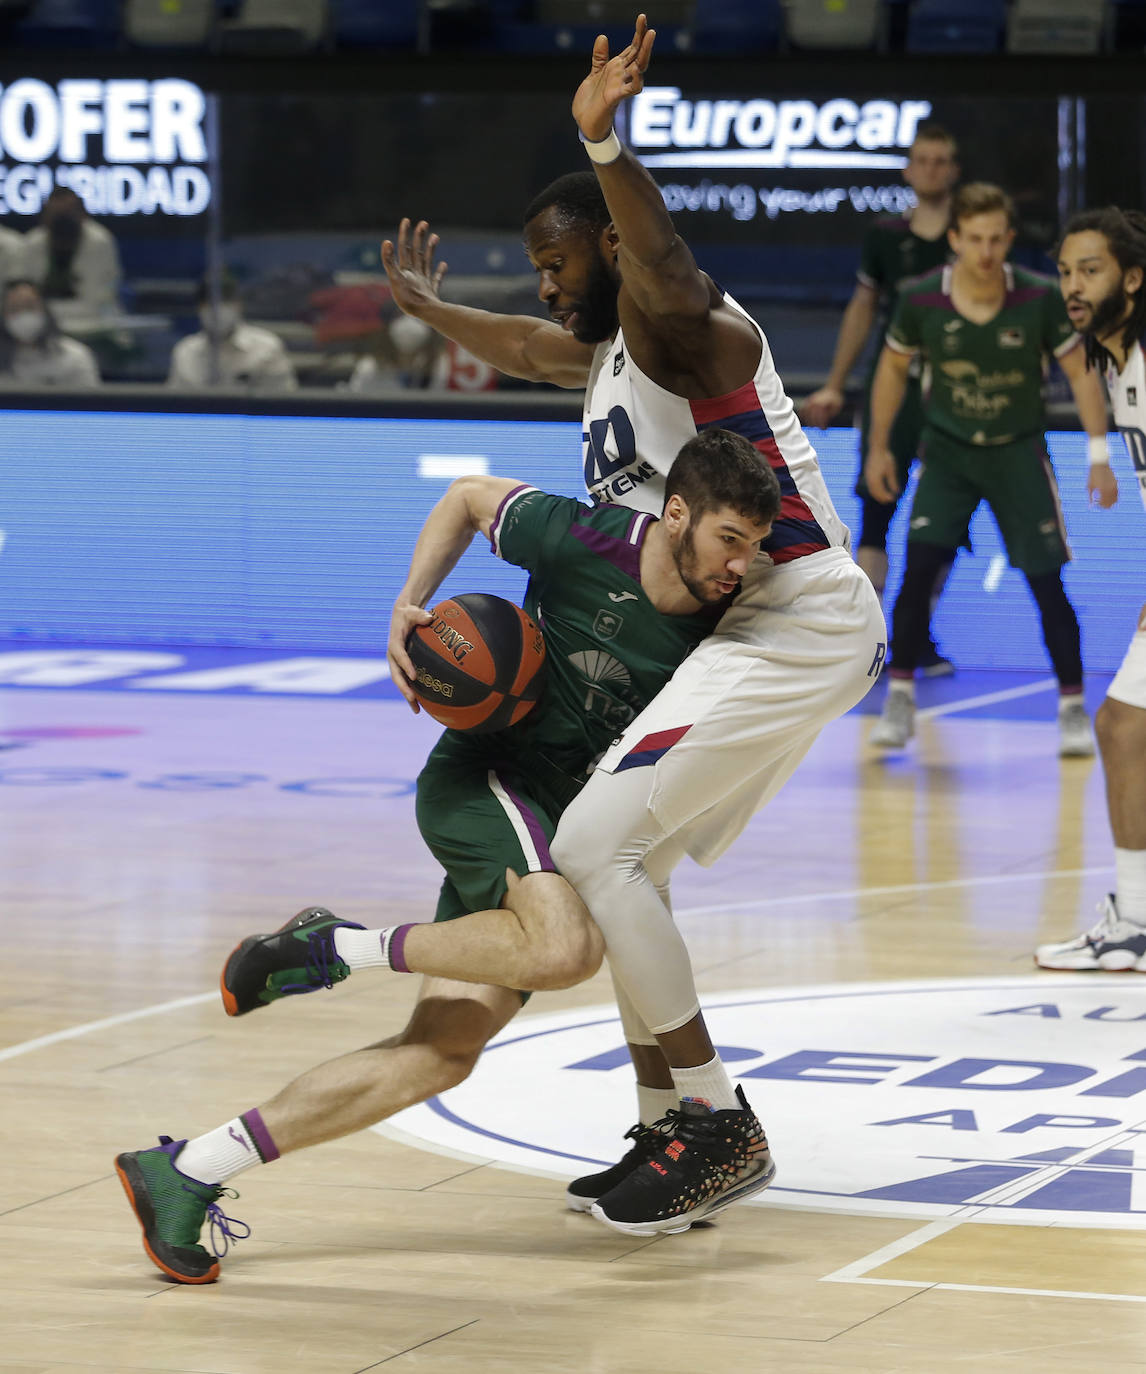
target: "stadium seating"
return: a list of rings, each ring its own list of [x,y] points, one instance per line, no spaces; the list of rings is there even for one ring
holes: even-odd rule
[[[783,15],[780,0],[696,0],[689,44],[690,50],[698,54],[744,55],[774,50],[780,45],[783,34]]]
[[[35,0],[27,15],[13,29],[13,39],[15,43],[31,47],[87,48],[115,47],[122,36],[119,0]]]
[[[418,0],[388,0],[383,4],[376,0],[332,0],[331,25],[335,45],[340,48],[413,49],[418,46],[421,5]]]
[[[180,48],[205,46],[211,37],[216,11],[215,0],[126,0],[123,17],[124,32],[129,44],[141,47]]]
[[[1005,20],[1005,0],[917,0],[909,13],[905,45],[907,52],[928,53],[973,53],[998,51]]]
[[[322,44],[327,32],[328,17],[326,0],[244,0],[236,17],[225,24],[220,33],[220,46],[223,51],[247,53],[298,53],[313,49]]]
[[[1007,50],[1016,53],[1037,53],[1073,55],[1098,52],[1103,43],[1106,14],[1105,0],[1015,0],[1007,22]]]
[[[876,47],[882,35],[885,7],[880,0],[785,0],[785,20],[787,37],[794,44],[801,47],[862,49]]]

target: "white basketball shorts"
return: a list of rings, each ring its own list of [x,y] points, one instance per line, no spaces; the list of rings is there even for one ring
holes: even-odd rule
[[[886,629],[879,601],[869,581],[844,549],[831,549],[751,578],[712,636],[701,642],[647,709],[637,717],[597,764],[598,773],[617,774],[636,768],[649,771],[649,809],[668,837],[683,831],[685,849],[699,864],[711,864],[741,832],[754,813],[777,793],[824,727],[859,702],[877,679],[886,653]],[[607,805],[607,794],[591,779],[587,791]]]
[[[1131,706],[1146,709],[1146,608],[1144,606],[1139,619],[1137,632],[1132,639],[1122,663],[1108,690],[1108,696]]]

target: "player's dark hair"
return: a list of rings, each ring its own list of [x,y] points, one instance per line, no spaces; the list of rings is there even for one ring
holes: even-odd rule
[[[956,138],[942,125],[934,121],[925,121],[917,126],[912,141],[912,146],[919,141],[947,143],[952,158],[958,158],[958,144]]]
[[[691,520],[695,521],[708,511],[727,506],[757,524],[772,523],[780,513],[781,495],[778,479],[764,456],[743,436],[722,428],[710,428],[699,433],[684,444],[678,453],[666,478],[665,501],[678,494],[689,508]]]
[[[1001,211],[1006,214],[1009,227],[1015,229],[1017,222],[1016,208],[1012,198],[1001,188],[994,184],[983,182],[972,182],[960,187],[953,197],[951,213],[951,227],[957,229],[962,220],[976,215]]]
[[[1066,225],[1059,243],[1074,233],[1095,232],[1103,235],[1113,256],[1123,273],[1135,265],[1143,270],[1144,283],[1132,297],[1132,309],[1124,328],[1122,343],[1127,351],[1146,335],[1146,214],[1136,210],[1126,210],[1113,205],[1077,213]],[[1104,371],[1113,361],[1107,349],[1092,334],[1085,334],[1084,339],[1088,364]]]
[[[589,169],[561,176],[544,188],[525,209],[524,218],[526,224],[547,209],[554,208],[573,227],[596,233],[605,228],[612,220],[596,174]]]

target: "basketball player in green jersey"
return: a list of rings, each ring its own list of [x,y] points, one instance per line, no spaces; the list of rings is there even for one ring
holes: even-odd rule
[[[1023,571],[1040,613],[1044,640],[1060,686],[1060,755],[1090,755],[1095,749],[1083,702],[1079,622],[1062,586],[1061,569],[1069,556],[1053,470],[1044,447],[1043,359],[1054,354],[1067,378],[1087,435],[1106,438],[1106,403],[1054,281],[1006,263],[1014,235],[1014,203],[997,186],[972,182],[955,195],[949,241],[955,257],[951,265],[901,285],[897,308],[879,362],[873,391],[871,433],[865,476],[874,497],[891,504],[901,490],[890,434],[913,361],[921,355],[926,367],[923,470],[913,503],[904,579],[893,611],[889,693],[870,742],[883,747],[902,748],[914,730],[914,676],[926,638],[930,594],[938,570],[953,559],[967,539],[969,523],[980,502],[988,501],[1000,529],[1011,565]]]
[[[959,175],[956,140],[937,123],[920,125],[909,151],[902,177],[915,194],[918,203],[907,215],[879,217],[865,235],[856,287],[842,318],[829,374],[823,386],[806,398],[798,409],[803,423],[823,428],[843,409],[845,384],[878,321],[884,330],[894,312],[900,282],[941,267],[951,254],[947,239],[953,187]],[[888,574],[887,535],[898,502],[877,501],[869,492],[863,476],[864,458],[868,450],[871,392],[878,352],[865,383],[856,494],[862,499],[861,524],[854,558],[882,596]],[[889,444],[895,457],[899,490],[905,490],[910,468],[918,453],[924,417],[919,367],[911,369],[903,401],[891,430]],[[951,673],[951,662],[940,656],[930,635],[919,665],[925,676],[941,676]],[[950,568],[939,570],[934,602]]]
[[[487,1042],[520,1010],[527,991],[571,986],[598,971],[605,942],[582,901],[556,870],[548,851],[561,813],[582,787],[595,760],[659,691],[685,656],[714,628],[780,511],[780,484],[766,461],[743,437],[717,427],[688,440],[668,473],[662,519],[614,505],[590,507],[507,479],[480,476],[456,481],[426,521],[395,611],[389,651],[393,679],[415,711],[414,668],[404,648],[410,630],[433,619],[424,608],[478,531],[486,535],[495,554],[530,570],[526,609],[541,623],[548,650],[544,698],[518,727],[482,736],[445,731],[417,781],[419,829],[446,872],[434,922],[368,931],[321,908],[307,908],[275,934],[244,939],[227,962],[221,984],[228,1013],[241,1015],[285,996],[330,987],[358,969],[383,968],[425,975],[411,1020],[397,1036],[309,1070],[269,1101],[200,1136],[118,1155],[116,1169],[143,1229],[146,1253],[161,1270],[182,1283],[213,1282],[227,1241],[249,1233],[219,1208],[227,1181],[249,1167],[365,1127],[465,1080]],[[711,1138],[714,1170],[738,1175],[708,1210],[718,1210],[768,1185],[774,1171],[762,1128],[741,1094],[742,1109],[672,1121],[674,1134],[699,1154]],[[198,1241],[205,1219],[211,1222],[214,1257]],[[732,1131],[743,1145],[734,1160],[728,1139]],[[662,1229],[687,1230],[688,1219]]]

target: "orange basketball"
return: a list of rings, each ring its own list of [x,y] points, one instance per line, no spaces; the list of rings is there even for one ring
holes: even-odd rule
[[[545,647],[540,629],[521,609],[508,600],[489,594],[471,593],[442,601],[432,610],[433,622],[416,628],[407,639],[407,650],[417,670],[413,688],[421,704],[437,721],[450,728],[477,733],[491,732],[517,723],[532,709],[541,693],[544,679]]]

